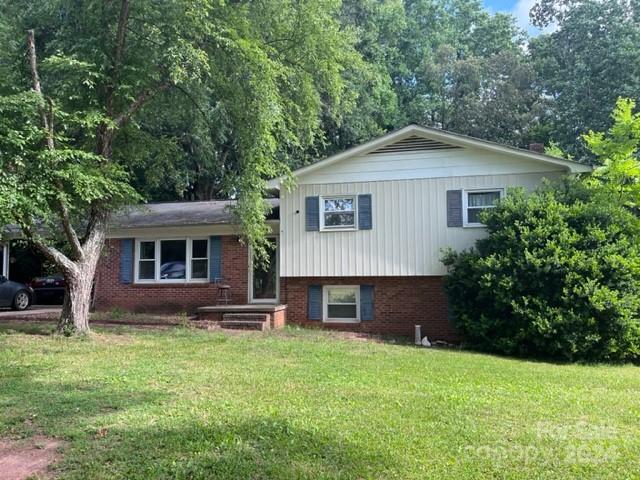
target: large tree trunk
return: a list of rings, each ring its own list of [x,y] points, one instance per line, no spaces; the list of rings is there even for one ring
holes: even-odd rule
[[[104,245],[106,226],[105,214],[99,214],[99,219],[93,221],[87,237],[82,246],[82,256],[64,269],[64,274],[66,286],[65,297],[61,314],[57,328],[58,332],[65,335],[78,334],[84,334],[89,332],[89,318],[94,277],[102,249]]]
[[[59,320],[57,328],[58,332],[66,335],[75,334],[84,334],[89,332],[89,310],[93,277],[86,275],[82,275],[70,282],[67,280],[65,295],[61,316]]]

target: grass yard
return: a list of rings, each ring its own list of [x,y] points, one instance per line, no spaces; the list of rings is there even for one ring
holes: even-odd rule
[[[340,339],[330,333],[288,329],[268,334],[228,334],[175,329],[161,331],[122,329],[99,330],[89,339],[64,339],[41,334],[43,326],[4,328],[0,329],[0,437],[54,436],[65,441],[62,459],[53,472],[61,478],[79,479],[342,478],[422,479],[429,478],[633,478],[640,474],[640,368],[629,366],[575,366],[521,361],[465,352],[421,349],[408,345]]]

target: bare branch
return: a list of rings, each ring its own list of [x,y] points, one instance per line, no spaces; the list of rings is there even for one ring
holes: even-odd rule
[[[126,124],[134,114],[138,112],[143,106],[160,93],[170,88],[174,83],[167,81],[154,88],[147,89],[140,93],[126,111],[120,114],[115,120],[116,125],[120,127]]]
[[[27,39],[29,60],[32,79],[33,89],[44,101],[44,97],[42,93],[40,80],[37,68],[37,61],[35,43],[35,33],[33,29],[28,31]],[[53,150],[54,148],[53,134],[47,114],[47,113],[43,105],[39,108],[43,127],[47,133],[47,146],[49,150]]]
[[[58,211],[63,229],[68,240],[71,246],[76,259],[81,260],[84,255],[83,249],[78,237],[71,223],[69,212],[66,206],[62,200],[58,199],[57,201]]]
[[[189,92],[184,88],[178,85],[175,85],[175,88],[186,96],[187,98],[199,112],[205,120],[209,120],[207,114]]]
[[[46,243],[33,229],[30,225],[20,222],[20,227],[23,233],[31,243],[37,247],[46,257],[60,267],[65,273],[75,274],[77,268],[74,263],[61,252],[55,248],[48,245]]]
[[[73,250],[75,256],[80,260],[83,255],[83,250],[76,233],[72,227],[68,210],[62,199],[58,198],[55,203],[59,214],[63,229]],[[27,39],[29,59],[33,86],[33,90],[41,97],[44,103],[44,96],[42,92],[40,80],[37,67],[37,61],[35,45],[35,31],[29,29]],[[43,104],[40,108],[41,119],[44,127],[47,133],[47,148],[51,151],[55,150],[53,135],[53,103],[51,99],[46,99],[48,113]],[[43,245],[38,247],[44,252],[46,247],[40,239],[39,241]],[[58,184],[57,187],[62,190],[62,185]],[[59,251],[58,254],[62,255]]]
[[[125,45],[125,31],[127,28],[129,13],[129,0],[122,0],[120,14],[118,24],[116,48],[116,53],[114,61],[114,69],[116,78],[121,64]]]
[[[108,116],[113,115],[113,106],[116,88],[118,83],[124,54],[126,36],[129,14],[129,0],[122,0],[121,5],[118,22],[115,53],[113,61],[113,67],[110,84],[108,85],[106,99],[106,111]]]

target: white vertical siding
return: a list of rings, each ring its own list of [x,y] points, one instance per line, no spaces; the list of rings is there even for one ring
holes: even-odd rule
[[[537,173],[470,176],[321,184],[302,184],[291,192],[282,191],[280,210],[281,249],[280,264],[280,276],[396,276],[441,275],[446,272],[440,261],[442,249],[448,247],[458,250],[470,247],[485,233],[483,228],[447,228],[446,223],[446,190],[456,189],[525,187],[531,189],[540,183],[542,178],[555,178],[560,172]],[[315,196],[372,193],[373,226],[372,230],[321,232],[305,232],[305,196]]]

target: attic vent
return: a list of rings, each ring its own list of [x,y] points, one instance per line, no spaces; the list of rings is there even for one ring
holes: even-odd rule
[[[394,143],[382,147],[369,153],[368,155],[377,154],[426,151],[439,150],[458,149],[459,147],[437,141],[415,136],[411,136],[409,137]]]

